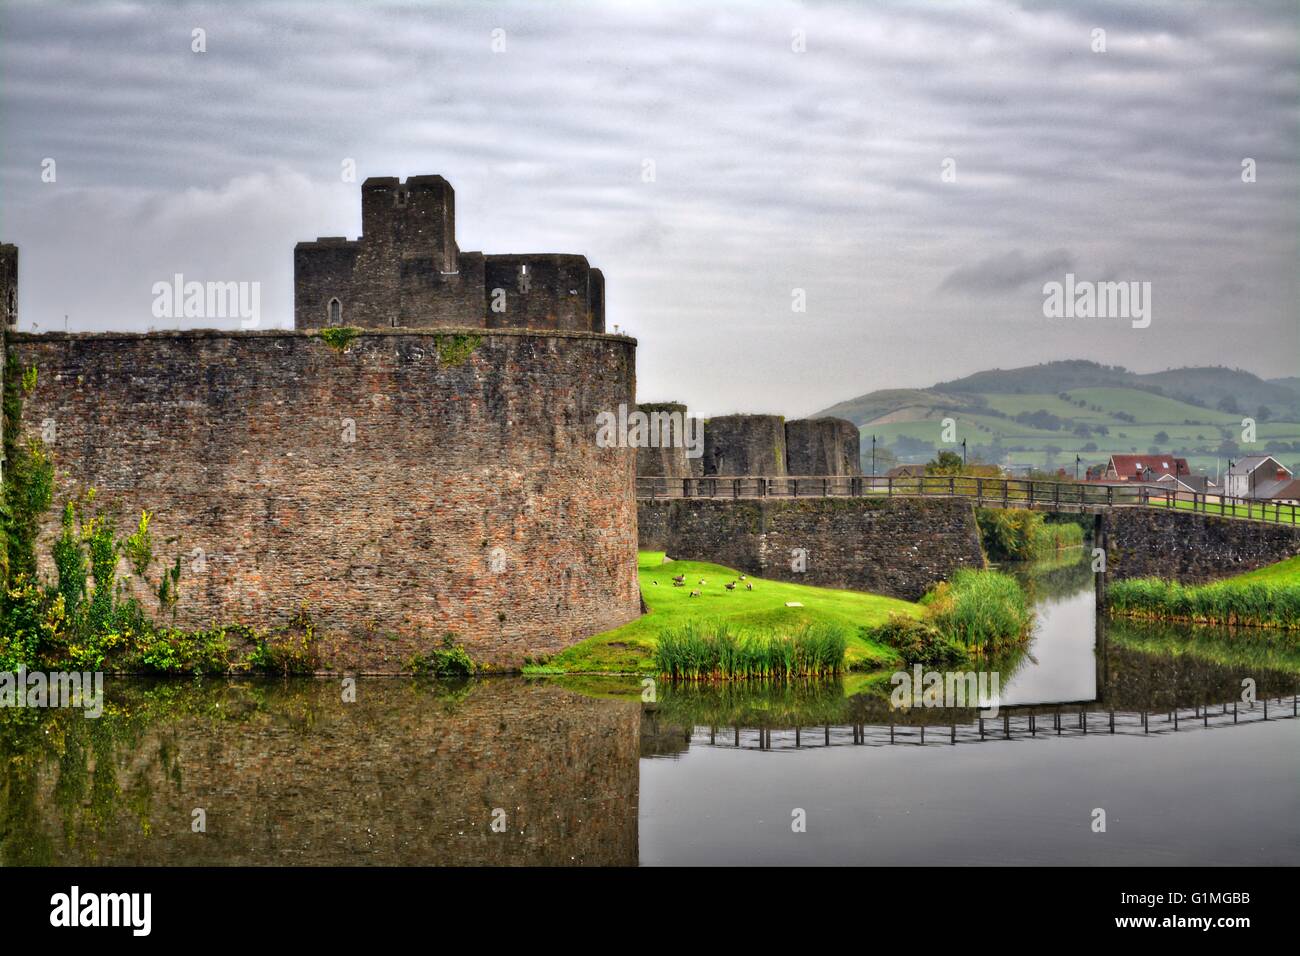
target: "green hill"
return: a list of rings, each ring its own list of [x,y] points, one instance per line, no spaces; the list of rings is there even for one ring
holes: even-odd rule
[[[929,389],[886,389],[855,397],[815,414],[845,417],[859,425],[865,437],[876,436],[878,450],[907,463],[929,460],[941,445],[942,419],[952,418],[973,459],[1045,469],[1065,468],[1072,474],[1077,454],[1084,464],[1102,464],[1110,454],[1159,452],[1187,457],[1194,470],[1214,476],[1229,459],[1252,453],[1274,454],[1300,474],[1300,378],[1264,380],[1246,371],[1216,367],[1175,369],[1146,375],[1077,359],[1008,370],[993,369],[938,384]],[[1242,418],[1256,419],[1256,442],[1243,442]]]

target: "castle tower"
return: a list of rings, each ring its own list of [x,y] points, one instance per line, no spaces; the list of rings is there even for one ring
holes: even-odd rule
[[[479,252],[461,252],[455,240],[455,197],[453,187],[440,175],[422,175],[402,181],[394,177],[371,177],[361,185],[362,234],[356,241],[333,236],[295,246],[295,327],[305,329],[328,326],[387,327],[530,328],[604,332],[604,277],[583,255],[548,253],[486,256]]]

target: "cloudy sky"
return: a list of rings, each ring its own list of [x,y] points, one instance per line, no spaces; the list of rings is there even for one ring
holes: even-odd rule
[[[25,328],[142,330],[152,326],[152,285],[180,271],[187,279],[261,282],[263,326],[292,325],[292,246],[299,239],[360,233],[359,186],[341,181],[345,159],[364,176],[441,173],[456,187],[458,243],[464,251],[583,253],[607,275],[608,322],[637,337],[640,398],[683,400],[706,415],[742,410],[800,415],[875,388],[927,385],[984,368],[1081,357],[1147,371],[1182,365],[1237,365],[1267,377],[1300,374],[1300,6],[1292,0],[1211,3],[1080,0],[1076,2],[750,3],[181,4],[4,2],[0,12],[0,239],[21,244],[20,325]],[[1045,318],[1043,283],[1076,278],[1151,282],[1152,324],[1139,330],[1126,318]],[[194,29],[206,31],[206,53],[191,52]],[[1255,160],[1256,182],[1242,182],[1243,159]],[[43,160],[55,159],[56,181],[42,182]],[[493,31],[504,30],[505,51],[493,51]]]

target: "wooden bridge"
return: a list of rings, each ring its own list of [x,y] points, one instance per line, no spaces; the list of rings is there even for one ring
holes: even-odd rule
[[[1114,508],[1145,508],[1168,509],[1277,524],[1300,524],[1300,505],[1177,490],[1139,482],[1106,484],[1047,480],[957,476],[862,476],[700,477],[637,477],[637,500],[696,499],[786,499],[805,498],[964,497],[983,507],[1021,508],[1094,514]]]

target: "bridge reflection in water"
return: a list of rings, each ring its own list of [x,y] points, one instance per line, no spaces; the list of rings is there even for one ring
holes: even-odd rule
[[[1216,629],[1117,621],[1097,614],[1089,562],[1076,561],[1045,569],[1011,567],[1034,596],[1037,620],[1031,647],[987,662],[951,668],[998,673],[1000,689],[989,701],[998,705],[994,718],[975,707],[890,706],[891,675],[847,679],[848,687],[823,682],[772,687],[670,685],[661,689],[658,704],[646,706],[641,731],[643,756],[666,756],[693,745],[760,750],[839,746],[931,745],[1108,734],[1162,734],[1300,717],[1300,677],[1272,652],[1295,644],[1285,635],[1256,629],[1243,636]],[[1241,664],[1222,664],[1181,652],[1189,640],[1235,650]],[[1243,680],[1249,680],[1251,702],[1247,702]]]
[[[659,685],[656,703],[644,704],[635,678],[487,679],[461,684],[430,684],[402,679],[361,679],[354,703],[344,702],[337,679],[154,681],[109,678],[105,715],[95,720],[69,710],[0,710],[0,865],[632,865],[649,862],[806,862],[917,861],[963,840],[974,863],[1012,846],[1019,854],[1061,852],[1084,861],[1115,862],[1094,845],[1075,845],[1072,799],[1083,790],[1103,790],[1154,845],[1179,846],[1188,860],[1222,861],[1221,846],[1266,847],[1281,861],[1296,853],[1293,738],[1279,725],[1296,719],[1299,688],[1292,642],[1276,653],[1266,636],[1213,639],[1210,657],[1232,646],[1238,663],[1214,663],[1183,652],[1195,636],[1113,623],[1095,631],[1088,574],[1066,569],[1033,578],[1041,630],[1028,651],[988,664],[1003,674],[999,718],[984,720],[976,708],[891,708],[889,674],[855,675],[827,683]],[[1154,807],[1151,792],[1163,792],[1162,812],[1189,813],[1229,783],[1232,772],[1262,782],[1243,811],[1238,793],[1220,795],[1217,830],[1193,848]],[[824,830],[796,848],[781,842],[789,821],[767,830],[760,822],[815,798],[848,830]],[[1026,824],[1027,779],[1067,815]],[[1114,739],[1114,745],[1017,746],[1022,741]],[[1243,676],[1255,681],[1256,703],[1241,702]],[[1120,738],[1161,738],[1161,746],[1123,746]],[[791,763],[774,755],[816,750]],[[956,746],[1001,741],[1002,747]],[[963,787],[974,773],[982,787]]]

